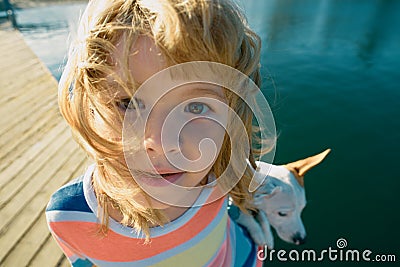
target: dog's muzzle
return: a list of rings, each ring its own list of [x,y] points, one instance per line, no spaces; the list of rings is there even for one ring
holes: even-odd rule
[[[300,233],[296,233],[292,238],[293,243],[297,245],[300,245],[305,243],[306,241],[306,237],[302,237]]]

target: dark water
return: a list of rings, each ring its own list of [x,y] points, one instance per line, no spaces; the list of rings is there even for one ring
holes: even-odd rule
[[[279,137],[275,163],[284,163],[312,155],[329,147],[333,151],[322,164],[309,172],[306,177],[306,185],[308,204],[303,213],[303,218],[308,234],[308,242],[300,247],[290,245],[276,239],[276,249],[299,249],[337,249],[336,242],[340,237],[347,240],[347,249],[372,250],[371,259],[377,254],[395,254],[398,263],[400,259],[400,214],[399,203],[400,175],[397,169],[399,165],[400,137],[400,81],[400,0],[356,0],[348,1],[326,0],[314,1],[283,0],[253,1],[242,3],[249,18],[249,22],[263,39],[262,61],[264,82],[263,90],[268,97],[275,116]],[[55,13],[36,9],[26,17],[27,10],[20,11],[21,28],[29,43],[50,68],[57,79],[60,75],[59,66],[66,52],[66,38],[69,26],[81,9],[80,5],[66,5],[61,8],[54,7]],[[355,263],[335,261],[334,265],[351,265]],[[282,264],[275,258],[273,263],[266,264],[274,266]],[[384,266],[392,264],[373,262],[378,265]],[[45,12],[47,16],[36,16]]]
[[[277,127],[280,134],[275,158],[277,163],[284,163],[311,155],[330,147],[332,152],[322,164],[309,172],[306,177],[306,185],[308,204],[303,213],[303,218],[308,234],[308,242],[300,248],[277,241],[276,248],[293,249],[297,248],[320,249],[336,248],[336,240],[344,237],[347,241],[347,248],[363,250],[370,249],[375,254],[396,254],[398,263],[400,259],[400,193],[399,155],[400,147],[400,81],[400,1],[369,1],[365,0],[339,1],[334,0],[316,1],[275,0],[263,1],[252,0],[244,4],[250,23],[263,39],[262,61],[264,80],[263,90],[268,96],[275,115]],[[390,263],[379,263],[384,266]]]

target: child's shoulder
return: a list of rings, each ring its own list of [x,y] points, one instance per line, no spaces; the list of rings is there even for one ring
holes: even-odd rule
[[[91,211],[85,199],[83,183],[84,175],[81,175],[60,188],[52,195],[46,209],[46,212],[53,211],[72,211],[91,212]]]

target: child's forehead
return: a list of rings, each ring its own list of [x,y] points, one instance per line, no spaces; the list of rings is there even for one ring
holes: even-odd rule
[[[208,92],[215,91],[220,97],[225,99],[226,93],[222,88],[229,88],[232,83],[236,86],[242,82],[243,78],[239,76],[230,68],[221,64],[212,64],[212,62],[199,61],[185,62],[194,64],[178,64],[172,67],[168,62],[162,51],[151,37],[143,35],[138,35],[134,39],[130,39],[124,34],[115,44],[115,48],[111,54],[112,69],[106,77],[106,87],[112,90],[112,95],[117,96],[121,95],[125,96],[134,93],[140,88],[142,84],[146,84],[153,91],[158,87],[165,87],[169,90],[183,84],[197,82],[198,92]],[[203,86],[198,86],[201,82]],[[203,90],[208,88],[212,90]],[[160,91],[166,90],[164,88]]]
[[[157,47],[153,39],[146,36],[138,36],[131,47],[123,37],[115,44],[115,52],[113,52],[111,61],[114,69],[105,78],[106,86],[113,91],[117,95],[125,95],[126,88],[133,93],[144,83],[156,74],[170,67],[167,62],[159,47]],[[203,83],[198,81],[198,73],[202,71],[195,67],[189,67],[185,68],[180,68],[170,69],[157,77],[150,86],[155,87],[166,85],[171,81],[176,85],[169,89],[178,88],[189,90],[194,89],[198,92],[203,92],[208,93],[212,91],[216,92],[223,98],[223,94],[221,86],[208,82]],[[185,84],[183,87],[178,84]]]
[[[114,75],[123,80],[127,80],[128,73],[137,84],[141,84],[156,73],[167,67],[165,59],[159,48],[155,44],[154,40],[152,38],[145,36],[138,36],[131,47],[123,36],[115,45],[115,52],[111,55],[111,59],[115,68],[115,73],[111,76],[107,77],[107,81],[111,82],[115,79]]]

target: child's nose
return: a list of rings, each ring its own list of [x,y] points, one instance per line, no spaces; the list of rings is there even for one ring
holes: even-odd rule
[[[152,137],[146,137],[144,141],[144,147],[146,151],[146,152],[154,154],[155,153],[159,154],[162,153],[162,147],[161,140],[156,140],[156,138]]]
[[[174,136],[180,133],[171,132],[168,128],[170,127],[163,127],[163,121],[152,121],[146,126],[148,126],[145,133],[144,143],[144,147],[147,153],[152,156],[162,155],[166,153],[170,153],[179,151],[179,136]]]
[[[179,151],[179,147],[172,144],[172,142],[167,140],[161,140],[161,135],[156,136],[152,135],[153,136],[146,137],[144,140],[144,147],[149,156],[155,156],[162,155],[166,153],[171,153]]]
[[[144,145],[145,150],[150,154],[153,154],[149,156],[162,155],[166,153],[170,153],[179,151],[180,143],[179,137],[180,133],[176,131],[179,125],[175,125],[175,120],[166,120],[166,118],[169,110],[165,110],[160,107],[156,107],[152,112],[148,118],[145,126]]]

